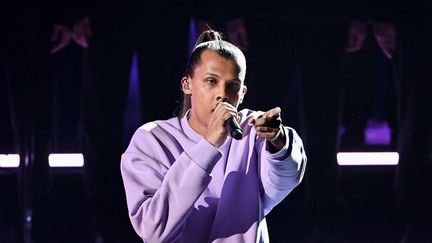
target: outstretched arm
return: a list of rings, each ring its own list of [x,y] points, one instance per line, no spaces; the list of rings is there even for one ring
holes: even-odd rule
[[[271,209],[284,199],[302,180],[305,170],[307,160],[302,141],[296,132],[291,128],[285,127],[281,124],[280,117],[281,108],[277,107],[266,112],[256,117],[251,119],[251,123],[254,125],[257,132],[257,136],[266,140],[258,141],[257,146],[260,158],[260,175],[263,188],[262,198],[265,214],[269,213]]]

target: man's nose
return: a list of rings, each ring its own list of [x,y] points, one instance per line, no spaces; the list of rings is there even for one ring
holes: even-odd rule
[[[221,102],[227,102],[228,100],[227,93],[225,87],[220,87],[218,90],[217,100]]]

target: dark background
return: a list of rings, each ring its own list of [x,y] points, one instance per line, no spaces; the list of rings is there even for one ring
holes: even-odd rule
[[[69,3],[69,8],[43,0],[39,3],[23,1],[15,4],[5,3],[0,20],[2,29],[0,83],[0,154],[30,154],[30,160],[46,166],[48,160],[38,152],[46,149],[48,153],[83,152],[83,91],[86,87],[89,53],[101,58],[104,49],[94,51],[91,46],[104,47],[129,45],[127,63],[121,63],[128,72],[124,81],[125,109],[122,129],[116,132],[123,151],[134,131],[145,122],[161,118],[157,112],[149,114],[141,103],[152,100],[156,105],[147,109],[171,109],[182,101],[179,86],[182,69],[172,67],[172,74],[160,90],[152,91],[154,83],[142,79],[150,72],[156,77],[167,70],[161,66],[170,64],[157,56],[169,56],[170,45],[183,38],[184,56],[175,54],[175,58],[184,68],[188,49],[195,41],[198,22],[204,21],[227,34],[230,30],[230,21],[242,19],[248,36],[248,47],[245,53],[248,64],[246,80],[248,90],[243,107],[264,111],[277,105],[282,107],[284,124],[294,127],[304,139],[309,160],[305,180],[267,217],[271,242],[431,242],[430,203],[430,180],[417,178],[430,178],[432,165],[430,120],[431,62],[430,4],[424,1],[405,3],[390,1],[311,1],[194,2],[165,1],[159,6],[133,1],[122,3]],[[30,183],[33,193],[43,187],[44,196],[33,201],[26,196],[26,173],[22,168],[0,168],[0,242],[23,242],[30,237],[23,219],[23,208],[35,208],[44,213],[39,226],[46,235],[33,242],[112,242],[102,237],[101,225],[88,202],[85,168],[47,168],[40,170],[36,166],[31,178],[44,177],[44,182]],[[50,27],[54,19],[72,28],[76,21],[87,15],[94,16],[96,28],[88,48],[82,48],[73,42],[56,54],[48,56]],[[402,153],[400,164],[396,166],[337,166],[336,151],[389,151]],[[398,43],[393,59],[386,58],[373,37],[371,26],[375,22],[390,22],[396,26]],[[360,51],[350,53],[345,51],[348,26],[353,21],[360,21],[367,26],[367,36]],[[376,145],[365,143],[363,136],[370,120],[386,123],[391,132],[391,139],[388,143]],[[170,21],[158,22],[178,16],[187,19],[189,29],[170,29]],[[50,70],[50,82],[37,80],[39,73],[33,70]],[[138,25],[139,21],[148,21],[140,30],[120,26]],[[138,41],[151,39],[142,46],[131,47]],[[109,75],[110,70],[98,70],[91,66],[96,71]],[[128,237],[114,242],[133,242]],[[131,37],[127,39],[111,38],[117,35]],[[113,112],[112,116],[119,118],[123,113]],[[122,18],[126,15],[147,17]],[[329,162],[319,162],[328,155]]]

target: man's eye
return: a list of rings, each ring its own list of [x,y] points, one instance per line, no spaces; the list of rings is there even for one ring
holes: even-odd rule
[[[230,90],[236,92],[238,92],[240,89],[240,84],[238,83],[230,83],[228,87],[229,89]]]
[[[205,81],[209,84],[213,84],[211,85],[216,84],[217,81],[214,79],[208,79]]]

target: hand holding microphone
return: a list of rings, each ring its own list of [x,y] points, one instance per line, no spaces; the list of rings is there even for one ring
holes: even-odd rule
[[[236,108],[227,102],[221,100],[215,107],[212,111],[208,120],[207,129],[204,134],[204,138],[212,144],[217,147],[221,146],[226,139],[228,134],[239,139],[242,137],[242,132],[240,128],[236,119],[237,113]]]

